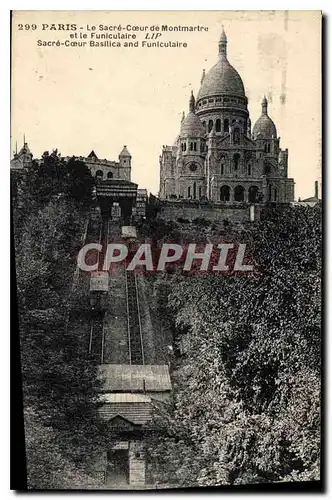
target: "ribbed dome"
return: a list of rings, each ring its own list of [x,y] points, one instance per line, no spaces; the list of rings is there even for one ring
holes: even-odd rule
[[[224,94],[245,96],[244,86],[241,78],[237,71],[230,64],[225,55],[221,54],[218,61],[205,76],[196,100],[217,95],[224,95]]]
[[[203,126],[200,120],[197,115],[193,112],[189,112],[188,114],[181,124],[180,135],[180,137],[185,137],[189,136],[194,137],[204,137],[205,133],[204,127]]]
[[[195,113],[195,99],[192,91],[189,104],[189,112],[187,116],[181,120],[180,138],[191,136],[189,137],[205,137],[205,131],[201,121]]]
[[[262,103],[262,114],[256,122],[253,128],[253,136],[256,140],[256,138],[268,139],[277,138],[277,131],[276,127],[274,123],[267,113],[267,108],[268,102],[265,96]]]
[[[260,115],[262,116],[258,119],[253,128],[253,134],[254,138],[262,138],[266,139],[277,138],[277,132],[276,127],[274,123],[271,118],[267,115]]]
[[[219,57],[218,61],[210,70],[206,75],[203,71],[203,74],[201,82],[201,87],[198,94],[197,99],[219,95],[229,94],[230,95],[239,95],[245,98],[245,92],[243,83],[241,77],[235,69],[229,62],[227,58],[227,37],[223,28],[219,42]]]

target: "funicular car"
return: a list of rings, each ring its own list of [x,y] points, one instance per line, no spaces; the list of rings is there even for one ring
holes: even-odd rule
[[[92,310],[101,312],[107,310],[109,303],[108,297],[109,285],[109,275],[107,271],[97,271],[91,272],[90,279],[90,305]]]

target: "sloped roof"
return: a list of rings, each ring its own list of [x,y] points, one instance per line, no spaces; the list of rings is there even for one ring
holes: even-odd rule
[[[172,391],[171,383],[168,366],[166,365],[130,365],[104,364],[99,366],[99,376],[104,379],[104,385],[101,390],[103,392],[129,392],[133,391],[138,392],[157,392]]]
[[[93,158],[98,159],[97,155],[95,153],[93,149],[88,156],[88,158]]]
[[[128,150],[126,145],[124,145],[122,150],[119,155],[119,157],[131,157],[131,155],[129,151]]]
[[[138,402],[116,403],[107,403],[100,407],[98,411],[101,418],[107,421],[120,417],[128,421],[133,424],[138,425],[142,425],[146,423],[151,420],[152,416],[152,407],[151,400],[149,397],[150,401],[148,402]]]
[[[110,403],[118,403],[116,404],[123,403],[151,403],[151,398],[148,396],[140,394],[126,393],[110,393],[106,394],[102,394],[100,397],[101,402]]]

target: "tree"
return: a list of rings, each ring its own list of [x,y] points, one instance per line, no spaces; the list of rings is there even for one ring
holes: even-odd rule
[[[310,209],[290,209],[280,212],[271,212],[265,219],[251,226],[233,232],[234,241],[249,243],[257,272],[249,276],[234,276],[174,277],[172,291],[169,295],[168,305],[176,319],[178,345],[181,355],[174,373],[174,404],[150,447],[150,452],[158,465],[156,474],[160,481],[168,481],[182,485],[210,485],[319,478],[320,438],[320,298],[321,272],[321,207]]]
[[[19,188],[13,201],[16,268],[24,401],[24,407],[28,412],[25,421],[30,487],[71,487],[81,476],[84,485],[91,454],[101,449],[109,437],[103,424],[99,419],[97,410],[99,405],[97,366],[88,361],[86,338],[79,334],[69,320],[72,307],[78,309],[73,300],[71,283],[77,254],[80,247],[87,215],[85,205],[89,199],[89,183],[85,192],[80,184],[81,175],[76,160],[70,161],[69,170],[56,150],[50,155],[45,152],[41,164],[35,163],[27,174],[19,178]],[[82,176],[86,176],[85,166]]]

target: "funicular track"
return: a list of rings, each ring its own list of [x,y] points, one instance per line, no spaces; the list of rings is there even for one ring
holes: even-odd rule
[[[127,305],[128,335],[129,364],[141,365],[145,365],[144,354],[144,350],[142,332],[140,314],[140,310],[137,283],[137,278],[134,272],[125,270],[126,295]]]
[[[100,311],[94,311],[91,318],[89,342],[89,356],[92,361],[101,364],[104,362],[104,345],[105,341],[104,328],[104,312]],[[107,219],[103,219],[99,224],[99,233],[98,242],[103,246],[102,251],[98,253],[97,261],[98,263],[98,270],[101,270],[103,263],[108,241],[110,228],[110,221]]]
[[[123,276],[125,283],[127,327],[128,363],[135,365],[145,365],[143,340],[141,323],[139,298],[137,280],[136,275],[134,271],[127,271],[124,266],[123,271]],[[86,221],[85,230],[84,244],[96,242],[102,245],[102,251],[97,254],[98,270],[102,270],[103,263],[110,234],[114,237],[119,237],[121,233],[121,225],[109,219],[101,219],[100,216],[93,215]],[[98,311],[93,311],[91,315],[89,335],[88,352],[89,358],[94,362],[100,364],[104,363],[105,340],[104,323],[104,312]],[[77,277],[76,285],[88,293],[89,285],[90,273],[79,271]],[[96,262],[96,254],[95,254],[88,263]]]

